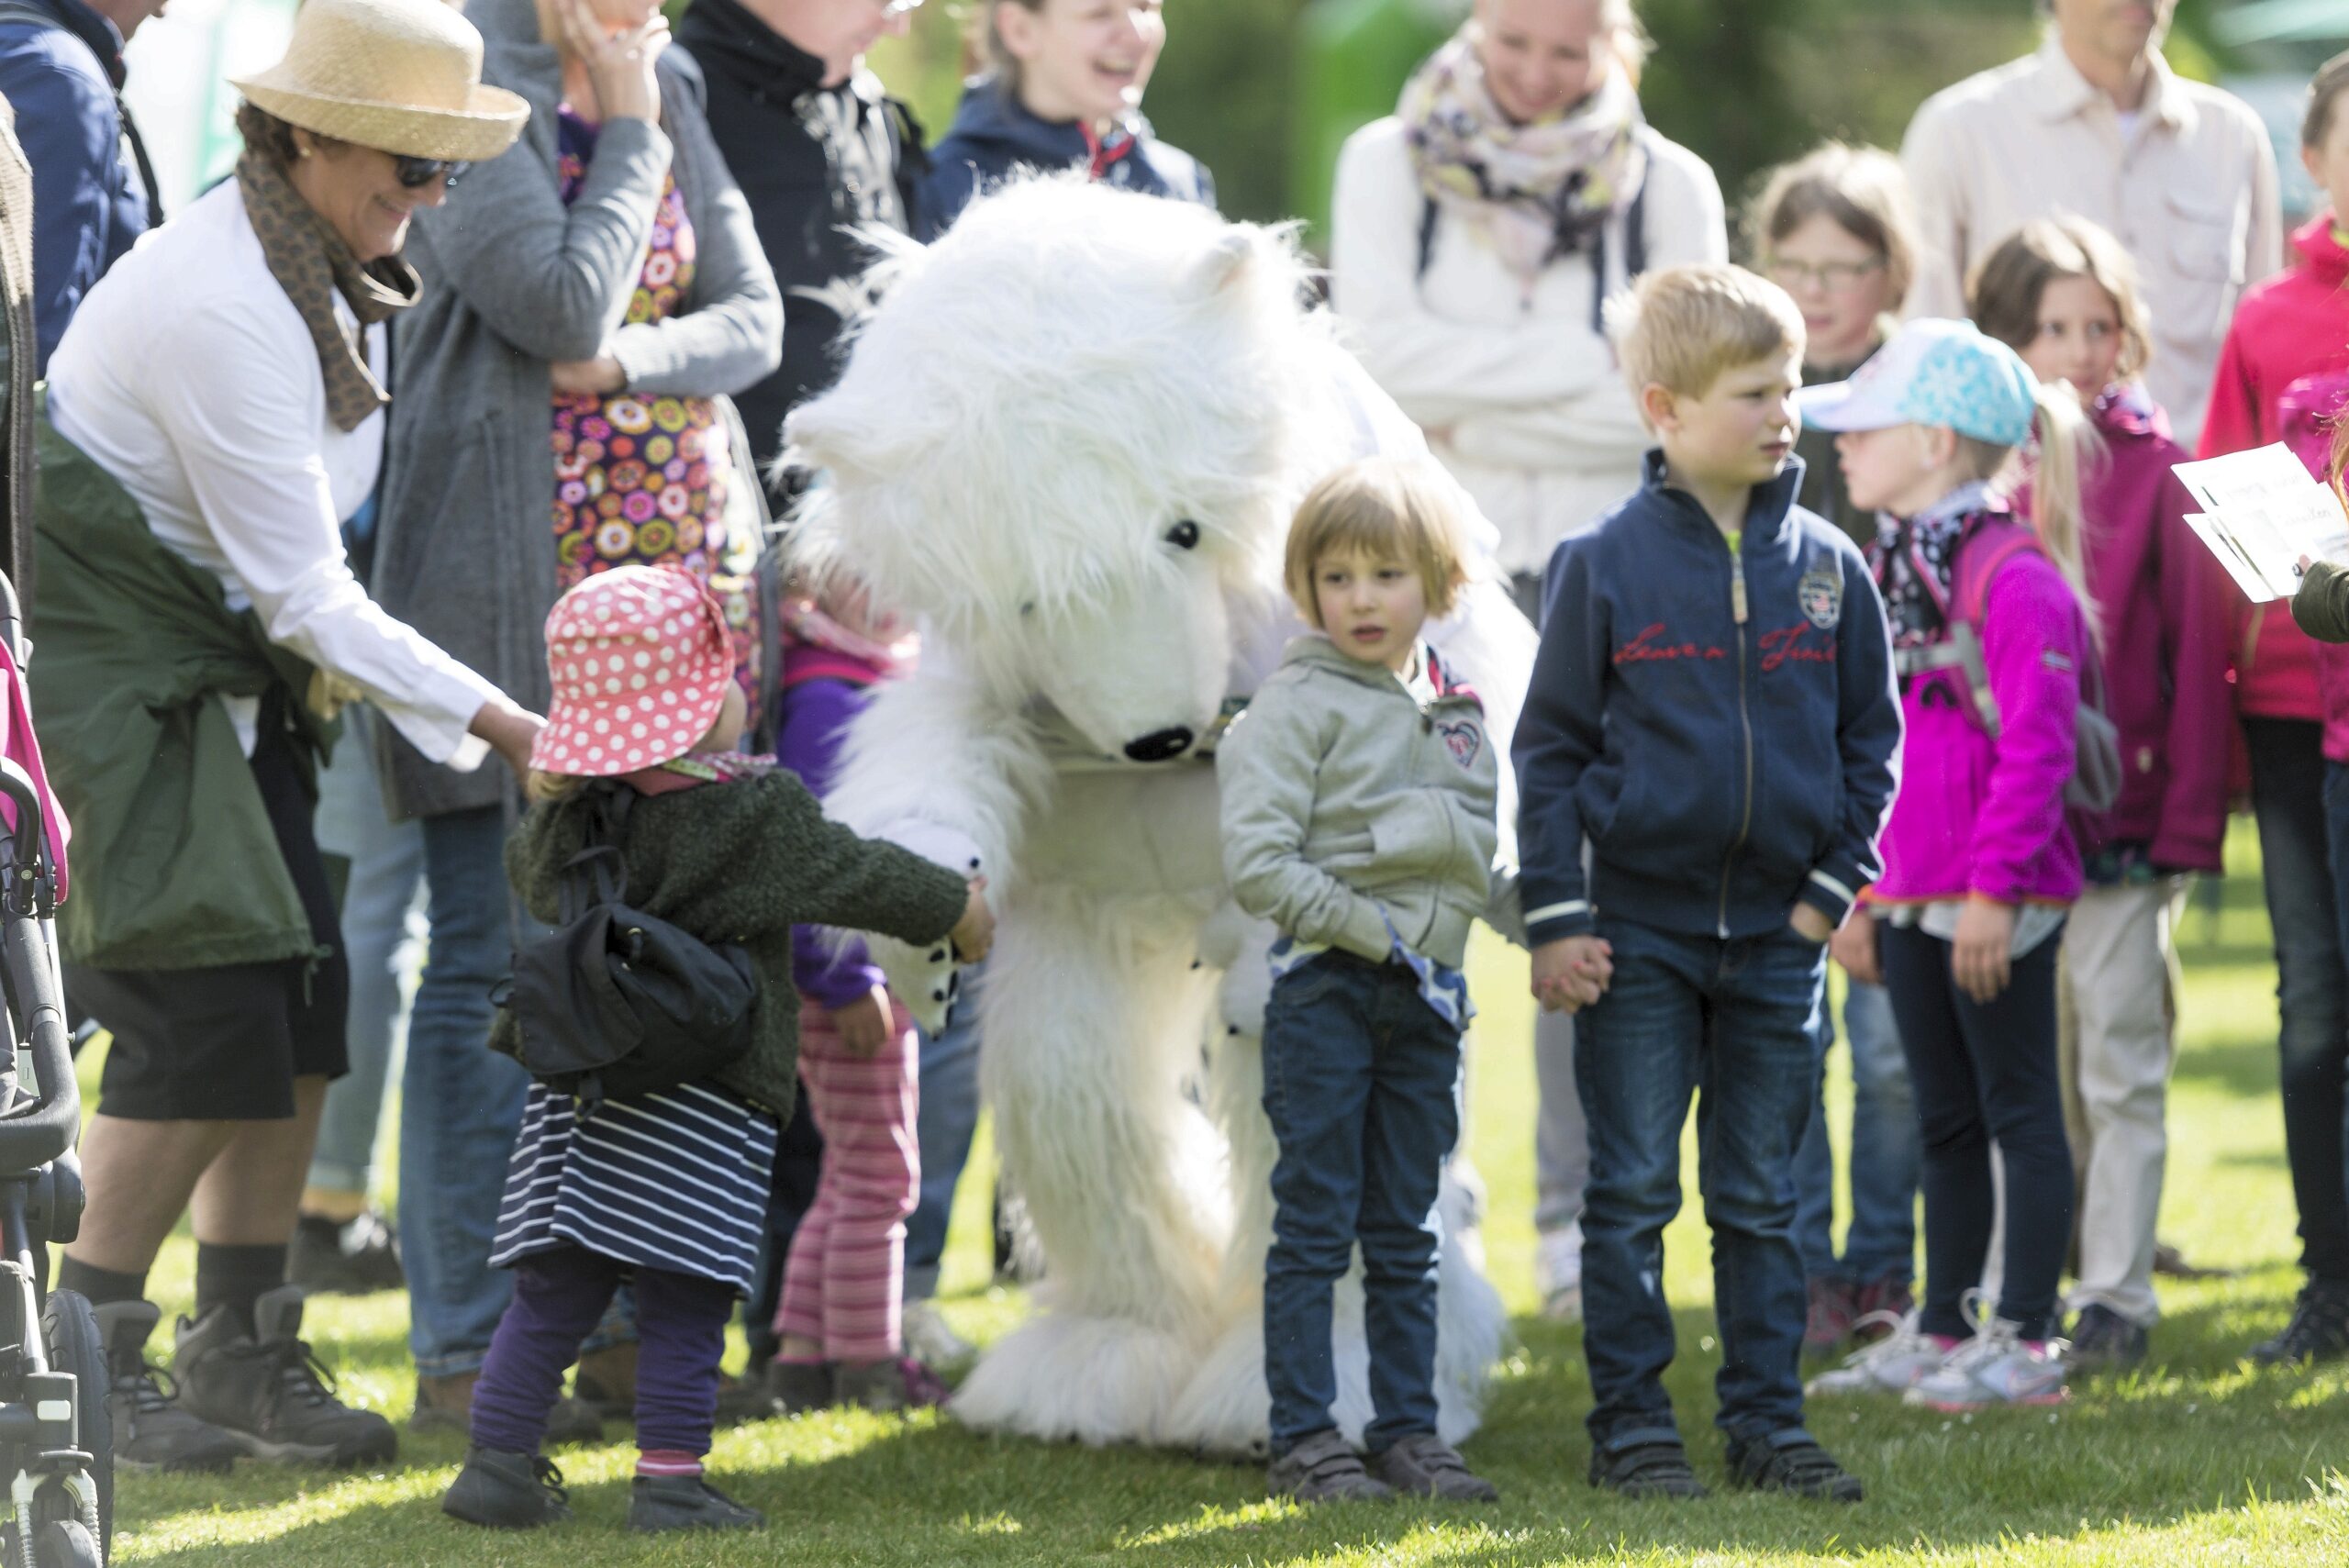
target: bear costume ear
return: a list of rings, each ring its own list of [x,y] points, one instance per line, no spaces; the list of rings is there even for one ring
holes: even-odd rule
[[[1241,284],[1258,257],[1257,231],[1252,226],[1233,226],[1219,235],[1205,255],[1194,265],[1189,282],[1197,297],[1205,300]]]

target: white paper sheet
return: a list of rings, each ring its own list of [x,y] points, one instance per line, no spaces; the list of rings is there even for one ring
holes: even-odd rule
[[[2253,602],[2266,602],[2296,594],[2301,575],[2297,562],[2301,556],[2349,563],[2349,517],[2332,490],[2313,476],[2288,447],[2277,444],[2244,452],[2176,466],[2174,472],[2206,509],[2187,520]]]

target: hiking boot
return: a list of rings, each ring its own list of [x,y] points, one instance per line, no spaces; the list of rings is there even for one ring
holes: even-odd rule
[[[1309,1436],[1270,1462],[1267,1472],[1267,1496],[1286,1496],[1304,1504],[1382,1500],[1394,1496],[1389,1486],[1367,1473],[1362,1459],[1335,1429],[1327,1429]]]
[[[1994,1318],[1983,1324],[1975,1337],[1950,1352],[1940,1368],[1923,1376],[1903,1395],[1904,1403],[1950,1413],[2002,1406],[2046,1406],[2063,1403],[2068,1396],[2061,1340],[2025,1340],[2013,1320]]]
[[[1886,1276],[1861,1284],[1854,1305],[1857,1316],[1853,1326],[1853,1339],[1861,1343],[1872,1343],[1897,1331],[1898,1324],[1917,1307],[1910,1282],[1897,1276]]]
[[[1851,1336],[1858,1315],[1854,1286],[1849,1281],[1831,1276],[1822,1276],[1808,1281],[1808,1311],[1802,1350],[1806,1356],[1824,1356],[1832,1353]]]
[[[1456,1501],[1497,1502],[1498,1491],[1492,1484],[1471,1472],[1458,1453],[1431,1432],[1408,1435],[1369,1459],[1368,1470],[1395,1494]]]
[[[415,1410],[407,1422],[411,1431],[420,1435],[445,1433],[470,1436],[470,1407],[479,1371],[439,1375],[418,1374]],[[550,1409],[543,1440],[550,1446],[597,1442],[603,1439],[603,1424],[590,1406],[576,1398],[562,1395]]]
[[[441,1500],[442,1511],[457,1519],[488,1528],[516,1529],[539,1528],[568,1519],[571,1516],[561,1471],[544,1456],[474,1446],[469,1447],[464,1466]]]
[[[1916,1311],[1900,1316],[1872,1315],[1854,1325],[1854,1333],[1867,1340],[1838,1367],[1810,1379],[1804,1389],[1808,1397],[1866,1394],[1901,1394],[1929,1373],[1937,1370],[1960,1341],[1920,1331]]]
[[[763,1385],[772,1404],[779,1415],[793,1416],[829,1408],[839,1402],[834,1390],[835,1367],[830,1362],[789,1360],[778,1356],[766,1366]]]
[[[832,1364],[832,1391],[834,1404],[881,1412],[906,1411],[943,1407],[950,1392],[931,1370],[908,1357],[861,1365]]]
[[[1637,1444],[1612,1452],[1594,1447],[1588,1476],[1592,1485],[1631,1498],[1701,1499],[1709,1496],[1689,1464],[1684,1446],[1675,1440]]]
[[[106,1401],[113,1434],[113,1460],[119,1468],[138,1472],[228,1472],[244,1450],[236,1437],[183,1409],[177,1402],[177,1386],[169,1374],[145,1361],[145,1348],[161,1318],[160,1309],[150,1303],[134,1300],[110,1303],[94,1309],[110,1374]]]
[[[733,1501],[699,1476],[639,1476],[632,1479],[628,1527],[632,1531],[651,1533],[694,1529],[751,1529],[764,1527],[763,1513]]]
[[[389,1462],[396,1456],[396,1434],[384,1417],[346,1406],[335,1396],[333,1380],[298,1333],[302,1316],[301,1288],[288,1284],[262,1295],[254,1305],[255,1333],[248,1334],[226,1307],[217,1307],[194,1323],[183,1317],[177,1325],[175,1365],[185,1408],[228,1432],[253,1457],[343,1466]]]
[[[1849,1473],[1819,1444],[1806,1438],[1776,1446],[1767,1441],[1731,1442],[1728,1451],[1729,1471],[1732,1483],[1757,1490],[1781,1492],[1815,1500],[1856,1503],[1863,1499],[1863,1486],[1858,1478]]]
[[[2289,1322],[2273,1337],[2253,1347],[2248,1354],[2254,1362],[2267,1366],[2306,1366],[2349,1358],[2349,1287],[2310,1282],[2299,1291]]]
[[[729,1427],[766,1418],[778,1413],[761,1376],[755,1374],[745,1377],[721,1374],[715,1416],[716,1424]]]
[[[406,1280],[394,1231],[379,1211],[370,1208],[345,1223],[307,1213],[300,1217],[288,1253],[288,1279],[313,1293],[361,1295],[405,1288]]]
[[[977,1349],[951,1327],[933,1300],[918,1299],[904,1303],[901,1331],[903,1345],[908,1355],[932,1368],[958,1369],[975,1360]]]
[[[608,1344],[579,1357],[573,1379],[573,1395],[601,1419],[633,1424],[639,1346],[634,1339]]]
[[[2090,1374],[2124,1372],[2144,1362],[2149,1351],[2149,1334],[2147,1329],[2100,1305],[2089,1305],[2078,1314],[2065,1358],[2075,1373]]]
[[[1581,1225],[1578,1219],[1564,1227],[1542,1233],[1536,1247],[1537,1282],[1542,1300],[1542,1315],[1552,1321],[1572,1324],[1582,1321],[1582,1261],[1583,1237]]]

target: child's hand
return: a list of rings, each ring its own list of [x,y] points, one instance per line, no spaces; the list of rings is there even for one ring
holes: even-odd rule
[[[1560,939],[1534,946],[1531,954],[1531,990],[1544,1010],[1572,1013],[1597,1001],[1612,980],[1611,945],[1591,935]]]
[[[858,1058],[872,1058],[886,1044],[893,1033],[893,1011],[885,987],[876,985],[870,992],[831,1010],[830,1016],[844,1049]]]
[[[1952,953],[1952,974],[1960,990],[1978,1005],[1988,1005],[2003,992],[2010,980],[2010,951],[2016,917],[2013,907],[1979,895],[1968,896],[1959,919]]]
[[[1834,933],[1834,929],[1824,913],[1809,903],[1798,901],[1793,907],[1788,923],[1793,930],[1807,940],[1818,944],[1824,944],[1830,941]]]
[[[1865,906],[1854,907],[1842,926],[1829,938],[1829,953],[1854,981],[1881,985],[1882,979],[1875,917]]]
[[[964,962],[976,962],[985,958],[991,949],[995,926],[995,917],[985,895],[986,880],[983,875],[968,879],[969,895],[963,915],[949,934],[957,956]]]

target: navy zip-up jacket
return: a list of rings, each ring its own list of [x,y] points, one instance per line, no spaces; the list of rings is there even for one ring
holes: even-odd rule
[[[1729,939],[1762,935],[1784,927],[1797,901],[1809,901],[1837,924],[1881,868],[1876,844],[1894,791],[1902,726],[1883,606],[1863,556],[1843,532],[1795,505],[1803,466],[1793,460],[1774,482],[1755,486],[1736,550],[1692,495],[1664,485],[1663,453],[1650,452],[1642,488],[1586,532],[1562,542],[1546,569],[1542,640],[1512,753],[1520,783],[1521,887],[1530,938],[1535,944],[1592,931],[1594,909],[1663,929]],[[1586,838],[1593,852],[1587,882],[1581,853]]]
[[[951,128],[931,151],[930,168],[921,183],[918,236],[928,241],[943,232],[977,195],[1005,182],[1019,167],[1050,171],[1093,166],[1097,153],[1085,128],[1074,122],[1049,122],[1033,114],[991,75],[969,80]],[[1106,184],[1215,207],[1214,182],[1206,168],[1189,154],[1157,139],[1145,117],[1130,116],[1131,146],[1094,173]]]

